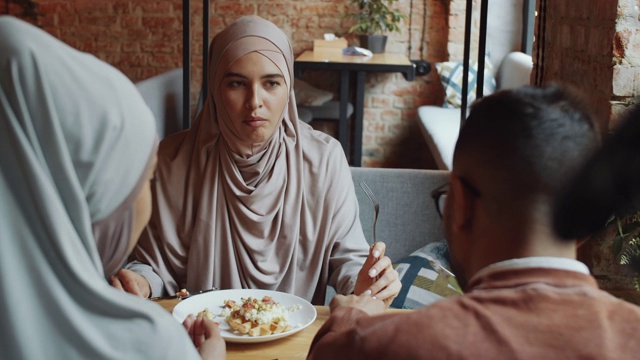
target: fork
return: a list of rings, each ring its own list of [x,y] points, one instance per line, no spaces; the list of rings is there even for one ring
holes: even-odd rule
[[[373,243],[375,246],[376,242],[376,225],[379,212],[379,203],[377,199],[371,190],[363,180],[360,184],[361,188],[362,188],[369,199],[372,203],[374,208],[374,212],[373,233]]]

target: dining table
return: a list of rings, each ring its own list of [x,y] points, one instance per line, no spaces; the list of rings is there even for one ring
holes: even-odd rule
[[[323,324],[326,322],[330,315],[330,310],[329,306],[314,306],[317,312],[317,316],[314,322],[305,328],[289,336],[267,342],[251,343],[236,343],[226,342],[227,360],[276,360],[287,360],[306,359],[311,343],[315,335]],[[154,301],[170,312],[182,300],[178,299],[163,299]],[[404,312],[412,310],[388,309],[387,312]]]
[[[372,56],[346,55],[334,49],[321,49],[308,50],[296,57],[294,64],[295,77],[300,77],[304,71],[335,71],[340,73],[340,82],[338,132],[338,139],[342,146],[348,161],[352,166],[361,167],[362,161],[363,127],[365,91],[365,81],[367,73],[382,72],[397,72],[402,74],[407,81],[413,81],[416,75],[415,66],[406,55],[397,53],[388,53],[372,54]],[[355,96],[353,132],[351,132],[350,122],[347,116],[347,111],[352,77],[355,77]]]

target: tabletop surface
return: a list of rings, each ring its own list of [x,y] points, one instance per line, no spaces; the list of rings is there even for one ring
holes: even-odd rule
[[[308,62],[331,63],[345,63],[360,64],[383,65],[412,66],[412,64],[406,55],[397,53],[388,53],[374,54],[370,57],[354,55],[343,55],[341,51],[331,50],[326,51],[316,50],[317,51],[307,50],[298,56],[295,60],[297,62]]]
[[[314,322],[304,329],[290,336],[267,342],[261,343],[226,343],[227,359],[231,360],[238,359],[265,360],[306,359],[310,345],[315,335],[330,315],[330,310],[328,306],[314,306],[317,312],[317,316]],[[180,300],[174,299],[169,300],[161,300],[155,301],[170,313]],[[412,310],[388,309],[387,312],[406,312]]]

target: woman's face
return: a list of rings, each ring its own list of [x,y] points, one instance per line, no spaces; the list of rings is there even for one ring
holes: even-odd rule
[[[146,174],[144,174],[145,180],[141,190],[136,199],[134,205],[133,223],[131,236],[128,249],[127,254],[131,253],[137,243],[140,236],[143,230],[149,221],[151,216],[152,208],[151,181],[154,177],[157,161],[157,156],[154,155],[151,166]]]
[[[252,52],[241,57],[232,63],[227,69],[222,78],[220,89],[222,104],[228,115],[241,140],[248,144],[263,143],[269,139],[282,121],[284,109],[288,102],[289,92],[284,76],[278,67],[266,57],[256,52]]]

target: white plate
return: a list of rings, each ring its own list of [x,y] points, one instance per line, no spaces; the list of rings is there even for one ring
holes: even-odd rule
[[[227,342],[246,343],[254,343],[271,341],[291,335],[307,327],[315,321],[317,315],[316,308],[304,299],[294,295],[277,291],[265,290],[241,289],[232,289],[230,290],[220,290],[192,296],[179,302],[174,308],[172,312],[174,318],[181,323],[190,314],[195,314],[207,308],[216,315],[215,321],[219,322],[222,336]],[[223,317],[218,316],[222,313],[223,305],[225,300],[233,300],[240,303],[241,298],[253,297],[261,300],[263,296],[271,296],[273,300],[286,307],[300,305],[300,310],[289,313],[289,323],[293,328],[289,331],[277,334],[262,336],[252,336],[234,333]]]

